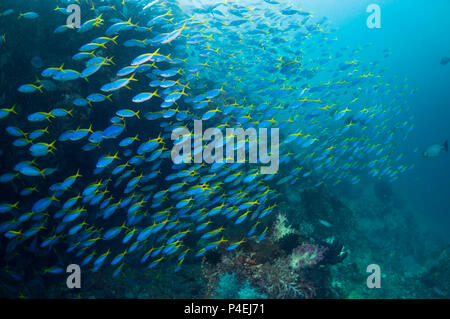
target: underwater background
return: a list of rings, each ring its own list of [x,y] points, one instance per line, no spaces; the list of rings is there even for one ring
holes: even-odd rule
[[[448,165],[450,80],[449,2],[445,0],[424,1],[414,0],[306,0],[302,1],[264,0],[219,1],[207,0],[60,0],[1,0],[0,9],[0,298],[449,298],[450,171]],[[261,174],[262,163],[175,163],[171,152],[176,144],[189,145],[195,154],[194,120],[202,120],[204,128],[242,128],[269,129],[269,140],[275,135],[271,128],[279,128],[279,167],[276,174]],[[381,28],[368,28],[366,8],[373,3],[380,7]],[[375,264],[381,269],[381,288],[367,287],[367,266]],[[74,264],[81,268],[81,288],[69,288],[67,266]],[[67,7],[72,4],[80,8],[81,26],[75,29],[69,25]],[[249,157],[252,151],[248,139],[234,143],[231,150],[242,151]],[[270,141],[266,158],[277,153]],[[433,146],[437,156],[423,156]],[[229,145],[227,139],[214,146]]]

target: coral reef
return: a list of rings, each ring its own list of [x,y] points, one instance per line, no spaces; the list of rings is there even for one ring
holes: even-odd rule
[[[267,296],[259,292],[247,281],[241,284],[235,277],[234,273],[230,274],[226,273],[221,275],[216,289],[213,295],[213,297],[221,299],[262,299],[267,298]]]
[[[328,248],[318,245],[306,243],[300,245],[292,251],[289,260],[289,264],[293,270],[312,266],[320,262],[324,257],[324,255],[328,249]]]
[[[449,298],[450,294],[450,246],[441,251],[438,256],[435,257],[435,261],[422,272],[416,276],[413,277],[409,282],[411,291],[414,291],[414,293],[421,292],[422,296],[417,296],[417,298],[422,297],[423,299],[423,292],[426,292],[426,298]]]
[[[309,243],[304,243],[289,253],[279,249],[279,242],[275,240],[278,236],[270,236],[260,244],[249,242],[238,251],[230,252],[222,251],[220,263],[210,262],[208,257],[203,260],[202,269],[206,285],[206,297],[211,298],[217,297],[217,291],[220,291],[219,295],[230,295],[225,292],[223,281],[226,275],[229,282],[236,281],[246,283],[249,287],[270,298],[311,298],[317,295],[311,275],[316,269],[328,248]],[[303,266],[291,267],[294,259]],[[326,276],[326,272],[319,271],[321,277]],[[239,290],[234,288],[234,297]],[[228,274],[233,274],[231,279]],[[298,253],[304,253],[301,257]],[[302,265],[308,265],[307,269]]]

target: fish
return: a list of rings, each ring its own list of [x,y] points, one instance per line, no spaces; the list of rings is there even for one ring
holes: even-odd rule
[[[33,20],[38,18],[39,16],[39,14],[35,12],[29,11],[31,12],[21,13],[20,12],[18,19],[19,17],[19,19],[23,17],[23,18]]]
[[[19,92],[24,93],[32,93],[38,91],[41,93],[43,93],[43,89],[42,91],[43,85],[37,86],[33,84],[23,84],[25,85],[21,85],[18,89]]]
[[[424,150],[422,154],[424,158],[432,158],[437,157],[448,151],[448,141],[446,141],[442,144],[435,144],[431,145]]]
[[[0,109],[0,119],[2,119],[6,117],[10,114],[16,114],[17,116],[17,112],[15,110],[16,104],[9,108],[4,108]]]
[[[138,80],[134,78],[135,73],[132,76],[128,78],[115,80],[115,81],[104,85],[101,87],[101,91],[108,92],[114,91],[127,86],[130,82],[131,81],[138,81]]]

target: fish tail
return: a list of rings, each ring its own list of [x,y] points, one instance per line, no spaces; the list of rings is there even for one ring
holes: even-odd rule
[[[139,81],[134,77],[135,75],[135,73],[133,73],[131,77],[128,79],[131,81]]]
[[[447,139],[444,143],[445,152],[446,150],[448,153],[448,141]]]
[[[50,149],[56,149],[56,147],[54,145],[56,141],[55,139],[51,144],[48,145]]]
[[[14,104],[9,111],[17,115],[18,114],[15,109],[16,105],[17,104]]]

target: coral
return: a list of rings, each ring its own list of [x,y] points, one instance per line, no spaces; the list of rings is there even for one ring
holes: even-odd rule
[[[281,298],[285,299],[292,298],[304,298],[308,299],[313,297],[315,293],[312,283],[305,280],[302,273],[291,270],[288,264],[288,258],[283,258],[281,259],[277,259],[274,263],[270,264],[268,263],[263,266],[260,284],[266,288],[267,294],[273,298]]]
[[[262,299],[267,298],[267,296],[259,292],[254,288],[248,280],[242,284],[235,278],[235,274],[226,273],[221,275],[215,292],[213,295],[215,298],[224,299]]]
[[[292,269],[299,269],[307,267],[312,266],[320,262],[324,257],[324,255],[328,248],[318,245],[314,244],[304,243],[299,246],[293,250],[291,255],[289,259],[289,264]]]
[[[230,273],[225,273],[220,276],[215,293],[214,292],[214,297],[221,299],[236,299],[238,296],[237,292],[239,292],[237,288],[239,284],[235,277],[235,273],[229,274]]]
[[[244,246],[232,251],[221,249],[215,250],[214,258],[205,257],[202,261],[202,273],[206,282],[205,297],[236,298],[260,298],[264,297],[273,298],[313,298],[319,293],[322,297],[330,294],[325,288],[329,280],[326,268],[314,267],[320,263],[324,264],[331,250],[334,254],[339,254],[342,248],[339,244],[334,250],[332,244],[320,244],[305,238],[291,226],[285,214],[278,213],[271,230],[271,234],[258,245],[254,239],[248,240]]]
[[[302,269],[292,269],[289,265],[290,255],[280,255],[276,257],[272,255],[267,258],[260,254],[265,251],[271,251],[270,248],[258,251],[250,251],[242,250],[231,252],[224,252],[220,263],[214,264],[208,264],[205,260],[202,264],[202,271],[207,282],[206,287],[206,297],[228,296],[227,291],[233,290],[234,292],[238,292],[238,297],[246,295],[250,298],[260,298],[265,295],[269,298],[311,298],[315,295],[315,291],[313,283],[306,279],[306,275]],[[236,282],[248,282],[246,289],[236,288]],[[266,245],[276,247],[275,241],[267,240]],[[227,285],[234,287],[229,290]],[[255,288],[259,291],[257,296]]]
[[[252,286],[250,282],[246,281],[242,286],[238,293],[239,299],[267,299],[267,297],[266,295],[259,292]]]
[[[296,232],[288,223],[288,221],[286,215],[279,213],[278,214],[276,220],[273,227],[272,236],[274,240],[279,240],[286,236],[287,235],[292,234]]]

